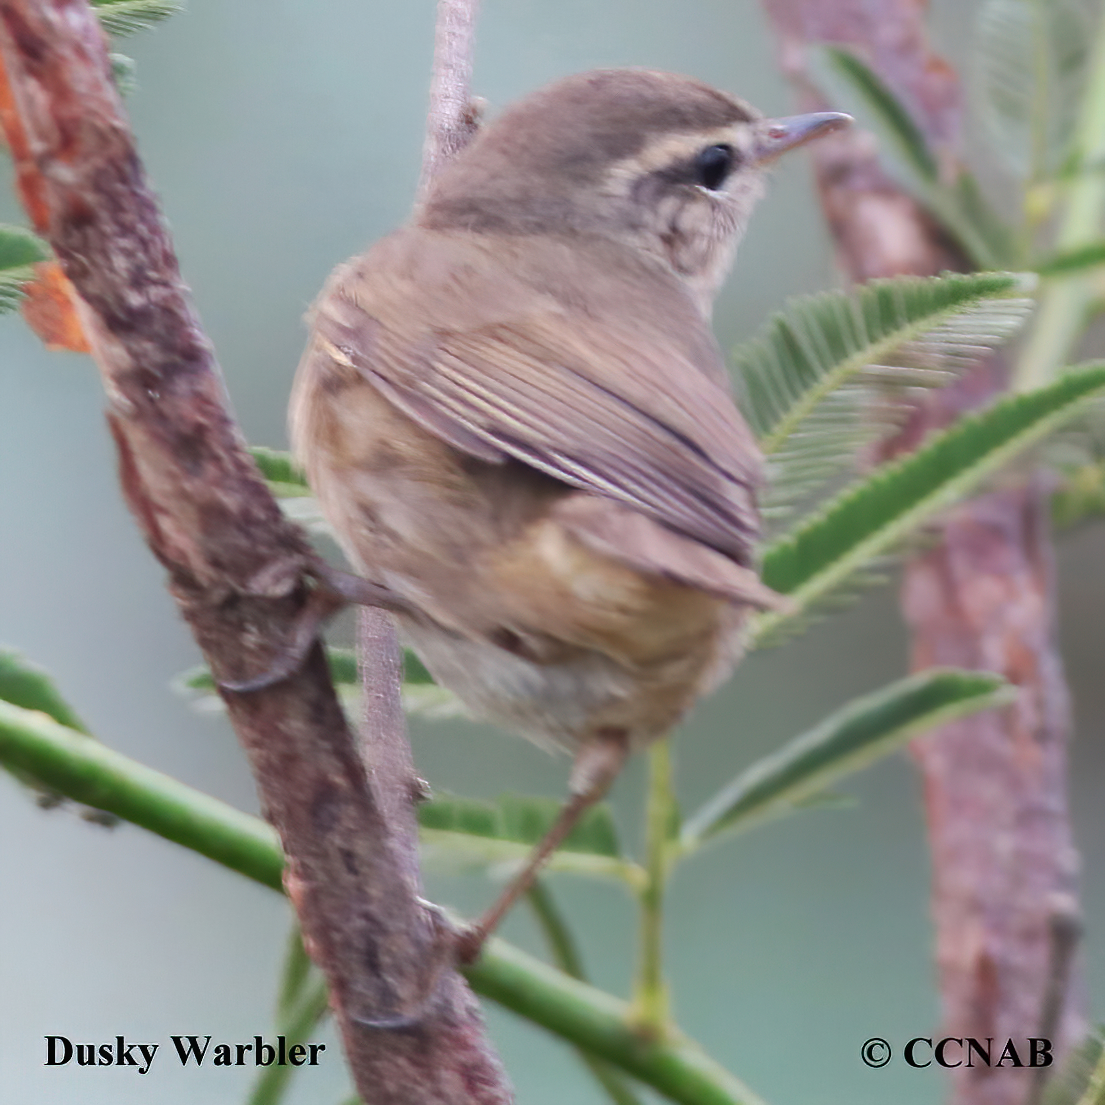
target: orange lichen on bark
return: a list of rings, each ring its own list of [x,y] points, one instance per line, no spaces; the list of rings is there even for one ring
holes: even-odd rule
[[[32,157],[26,131],[1,57],[0,58],[0,124],[16,170],[16,184],[24,207],[31,219],[36,231],[45,234],[48,224],[48,208],[43,191],[43,181]]]
[[[46,261],[34,265],[36,278],[24,287],[26,297],[21,307],[25,321],[50,350],[68,350],[76,352],[90,352],[91,348],[76,309],[76,291],[56,261]]]

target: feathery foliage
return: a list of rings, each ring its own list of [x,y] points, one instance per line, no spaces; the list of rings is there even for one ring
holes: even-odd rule
[[[1040,259],[1033,265],[1034,272],[1043,277],[1064,276],[1079,273],[1105,264],[1105,240],[1099,240],[1068,250],[1055,252]]]
[[[1105,392],[1105,364],[1099,363],[1070,370],[1051,385],[1031,392],[1010,395],[932,437],[919,451],[886,465],[844,491],[819,512],[803,520],[792,531],[769,546],[763,560],[763,582],[792,599],[794,611],[757,614],[752,632],[758,644],[775,637],[781,629],[800,626],[826,596],[837,591],[872,559],[890,553],[936,513],[975,489],[980,482],[1085,408],[1087,401]]]
[[[910,113],[880,77],[852,52],[838,47],[827,47],[827,52],[838,72],[844,75],[889,136],[893,138],[900,153],[915,173],[923,180],[935,183],[938,178],[938,162],[922,131]]]
[[[102,26],[109,34],[119,37],[125,37],[150,28],[183,10],[183,3],[178,0],[92,0],[92,6]]]
[[[34,278],[33,265],[48,258],[49,252],[47,245],[30,230],[17,226],[0,224],[0,313],[16,309],[23,296],[23,286]]]
[[[1010,688],[1001,677],[992,674],[933,668],[905,678],[846,704],[812,729],[746,769],[687,821],[680,836],[683,849],[691,849],[722,833],[742,830],[775,814],[791,810],[848,775],[854,774],[926,729],[999,704],[1008,697]]]
[[[874,281],[855,289],[795,299],[768,322],[759,335],[733,352],[733,363],[743,387],[745,412],[769,463],[769,478],[763,505],[768,520],[782,516],[820,484],[852,466],[861,445],[886,432],[898,412],[893,404],[882,401],[888,387],[927,386],[943,383],[1009,337],[1027,315],[1031,304],[1023,296],[1032,277],[1005,273],[948,274],[933,278],[905,277]]]
[[[1058,171],[1069,153],[1084,89],[1095,12],[1084,0],[986,0],[979,9],[977,27],[978,65],[974,90],[977,111],[1000,159],[1022,179],[1037,181]]]
[[[962,168],[950,185],[941,178],[938,160],[909,110],[877,73],[850,51],[836,47],[827,47],[826,52],[836,71],[845,79],[878,132],[889,139],[901,156],[912,177],[919,200],[929,209],[979,269],[998,269],[1012,264],[1013,244],[1008,228],[986,200],[973,176]]]

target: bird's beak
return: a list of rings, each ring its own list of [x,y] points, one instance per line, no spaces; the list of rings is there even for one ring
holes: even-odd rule
[[[757,138],[753,151],[754,163],[761,165],[768,164],[784,153],[817,138],[848,127],[854,121],[850,115],[836,112],[818,112],[762,121],[757,128]]]

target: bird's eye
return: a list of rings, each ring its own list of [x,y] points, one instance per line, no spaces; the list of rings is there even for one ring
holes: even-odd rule
[[[723,185],[733,168],[736,154],[731,146],[723,144],[706,147],[697,154],[694,163],[695,182],[708,190],[716,191]]]

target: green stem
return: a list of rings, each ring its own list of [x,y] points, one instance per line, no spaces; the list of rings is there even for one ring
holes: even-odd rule
[[[1102,213],[1105,208],[1105,174],[1099,168],[1105,157],[1105,18],[1099,18],[1092,63],[1075,140],[1083,168],[1069,186],[1055,241],[1055,253],[1065,253],[1101,238]],[[1088,274],[1052,277],[1045,282],[1033,328],[1016,369],[1013,382],[1017,390],[1031,390],[1051,382],[1069,357],[1085,325],[1088,312],[1098,296],[1096,277],[1092,272]]]
[[[286,1037],[288,1047],[307,1042],[314,1030],[328,1011],[328,989],[324,980],[320,979],[294,1010],[289,1011],[286,1017],[279,1020],[279,1032]],[[277,1105],[283,1098],[297,1068],[289,1064],[281,1065],[273,1064],[263,1070],[255,1082],[253,1088],[246,1105]]]
[[[464,972],[475,990],[563,1038],[614,1064],[676,1102],[686,1105],[763,1105],[762,1099],[672,1026],[662,1039],[649,1038],[637,1029],[631,1004],[569,977],[495,937],[487,944],[480,960]]]
[[[586,982],[586,976],[576,942],[564,916],[543,880],[538,879],[527,893],[527,899],[541,928],[554,962],[560,969],[573,978]]]
[[[658,1036],[667,1030],[669,1015],[667,992],[663,977],[663,905],[670,858],[670,829],[674,806],[670,745],[666,739],[653,742],[649,752],[649,789],[646,813],[646,869],[649,879],[640,892],[640,946],[634,999],[636,1022],[641,1030]]]
[[[274,830],[264,822],[124,756],[51,720],[46,715],[0,701],[0,763],[46,782],[71,799],[114,814],[278,890],[282,890],[283,856]]]
[[[282,1024],[286,1021],[296,1007],[311,973],[311,962],[306,953],[298,925],[293,925],[288,941],[277,1005],[277,1021]]]
[[[0,764],[20,770],[75,800],[102,809],[206,856],[273,889],[280,890],[283,859],[274,831],[260,821],[103,746],[39,713],[0,701]],[[673,1027],[662,1040],[646,1038],[635,1029],[629,1004],[575,979],[496,938],[488,943],[479,961],[463,971],[474,990],[575,1045],[615,1065],[681,1105],[763,1105],[763,1100]]]
[[[571,977],[586,982],[582,961],[572,933],[550,890],[542,881],[538,879],[526,894],[545,937],[554,961],[559,968]],[[577,1049],[578,1056],[615,1105],[640,1105],[639,1099],[624,1077],[606,1062],[593,1056],[581,1049]]]

